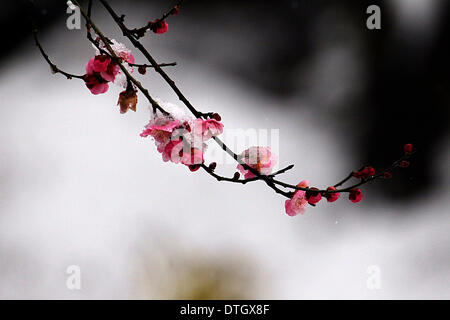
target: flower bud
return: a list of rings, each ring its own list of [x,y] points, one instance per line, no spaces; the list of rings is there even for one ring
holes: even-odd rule
[[[402,160],[399,164],[399,166],[403,168],[407,168],[410,164],[408,161],[404,160]]]
[[[340,196],[340,193],[325,193],[324,196],[327,200],[329,202],[333,202],[337,200]],[[326,189],[329,191],[334,191],[337,189],[333,186],[331,186]]]
[[[385,171],[383,175],[385,179],[391,179],[392,177],[392,173],[388,171]]]
[[[146,73],[146,67],[144,66],[140,66],[138,67],[138,71],[141,75],[145,75]]]
[[[358,188],[354,188],[356,189],[352,189],[349,194],[349,200],[354,203],[357,203],[361,201],[363,196],[362,193],[362,191]]]
[[[405,144],[404,147],[404,153],[407,155],[411,154],[413,150],[414,149],[412,144]]]

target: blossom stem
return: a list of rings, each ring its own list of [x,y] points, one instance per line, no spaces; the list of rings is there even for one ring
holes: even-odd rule
[[[148,64],[144,64],[128,63],[129,66],[136,67],[154,68],[153,66]],[[163,63],[157,65],[160,67],[176,66],[178,62],[173,62],[171,63]]]
[[[245,179],[238,179],[221,176],[217,174],[207,166],[205,164],[201,164],[201,167],[209,174],[215,178],[219,181],[225,181],[235,183],[246,184],[246,183],[259,180],[259,179],[260,178],[256,177]]]
[[[280,174],[287,172],[289,170],[291,170],[294,166],[294,164],[292,164],[288,166],[275,172],[275,173],[270,174],[269,177],[273,177]]]
[[[159,73],[189,110],[196,118],[207,118],[209,113],[202,113],[195,108],[184,95],[174,82],[162,68],[171,65],[176,65],[176,63],[162,64],[158,64],[146,48],[138,40],[145,31],[151,28],[151,23],[145,27],[131,30],[126,27],[124,23],[124,15],[119,17],[110,6],[106,0],[99,0],[112,17],[122,31],[124,36],[130,40],[134,47],[138,49],[146,58],[150,63],[149,65],[129,64],[131,66],[137,66],[150,67]],[[281,194],[287,198],[291,198],[296,190],[307,191],[311,189],[307,187],[301,187],[277,180],[275,176],[284,173],[293,168],[293,164],[270,175],[264,175],[244,162],[242,156],[238,155],[232,150],[218,137],[214,136],[213,138],[216,143],[239,164],[256,176],[248,179],[243,179],[229,178],[218,175],[211,169],[203,164],[201,166],[206,172],[219,181],[225,181],[244,184],[253,181],[262,180],[277,193]],[[88,13],[86,13],[76,0],[71,1],[80,8],[80,11],[86,21],[86,26],[88,30],[88,39],[102,52],[103,52],[99,45],[98,40],[94,40],[90,32],[90,28],[92,28],[104,44],[108,52],[104,52],[118,64],[125,75],[128,81],[133,83],[146,97],[150,102],[154,109],[154,111],[159,110],[165,115],[169,115],[150,95],[147,89],[142,86],[140,82],[133,78],[117,56],[111,46],[109,41],[92,21],[90,17],[91,12],[92,0],[89,1]],[[344,188],[332,190],[314,190],[322,195],[343,192],[351,192],[352,189],[369,182],[382,177],[384,172],[362,179],[357,183]],[[46,60],[51,66],[53,71],[64,75],[69,78],[75,77],[83,79],[85,77],[72,75],[57,68],[50,60],[40,45],[36,35],[35,29],[33,29],[33,35],[40,50]],[[402,166],[402,161],[409,158],[413,153],[405,154],[405,155],[391,165],[386,171],[392,171],[394,168]],[[353,171],[338,183],[333,186],[338,187],[343,185],[353,177]],[[163,20],[175,12],[176,5],[159,20]],[[279,188],[278,186],[293,190],[293,191],[285,191]]]
[[[205,113],[199,112],[189,101],[180,90],[175,83],[159,65],[146,48],[136,39],[132,36],[129,30],[125,25],[123,21],[123,16],[119,17],[106,0],[99,0],[122,31],[125,37],[127,37],[133,45],[135,47],[142,53],[154,68],[156,72],[158,72],[174,91],[178,97],[185,105],[195,117],[199,118],[204,117]],[[239,156],[217,137],[212,137],[226,153],[227,153],[247,170],[248,170],[261,179],[267,181],[268,177],[260,174],[260,173],[242,161],[239,161]]]

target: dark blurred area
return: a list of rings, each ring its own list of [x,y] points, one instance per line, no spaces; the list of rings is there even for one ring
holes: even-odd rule
[[[418,24],[424,19],[413,15],[409,27],[399,28],[398,18],[391,1],[333,1],[321,0],[263,1],[248,0],[230,1],[206,1],[185,1],[180,19],[196,20],[197,33],[192,36],[202,38],[201,31],[208,33],[209,24],[233,38],[236,46],[211,47],[211,55],[221,57],[218,66],[221,72],[227,72],[261,90],[281,99],[277,108],[283,108],[283,102],[308,89],[308,78],[298,82],[299,75],[308,69],[318,35],[314,26],[323,16],[324,12],[329,12],[345,19],[345,23],[351,26],[364,49],[364,68],[369,76],[365,81],[364,88],[352,99],[326,112],[338,122],[348,138],[346,142],[359,150],[354,156],[356,164],[361,161],[379,168],[389,165],[392,160],[399,157],[404,143],[413,143],[418,151],[410,170],[394,173],[398,177],[380,187],[370,186],[391,199],[403,199],[415,196],[417,192],[431,191],[440,178],[435,168],[436,154],[445,150],[444,137],[448,134],[449,104],[449,51],[450,13],[448,1],[426,1],[429,5],[437,6],[436,12],[432,17],[432,24],[414,27],[415,19]],[[23,21],[24,12],[29,12],[30,6],[27,1],[5,3],[0,14],[2,31],[14,28],[16,32],[4,32],[8,46],[2,49],[2,64],[25,40],[29,41],[29,25],[23,23],[17,28],[17,21]],[[66,8],[65,1],[45,0],[36,2],[38,9],[34,14],[43,33]],[[367,17],[366,8],[374,3],[381,6],[382,30],[368,30],[365,25]],[[328,38],[336,46],[345,45],[340,41],[347,30],[338,24],[344,20],[330,18],[326,27]],[[186,53],[195,56],[201,39],[189,46],[190,39],[180,45]],[[247,50],[241,50],[239,44],[245,45],[246,38],[257,36],[248,43],[255,46]],[[157,1],[161,8],[168,8],[176,1]],[[239,55],[255,54],[250,59],[247,55],[244,63],[239,63]],[[312,99],[312,105],[321,107],[321,99]],[[321,97],[328,96],[324,88]],[[339,74],[332,77],[339,79]]]

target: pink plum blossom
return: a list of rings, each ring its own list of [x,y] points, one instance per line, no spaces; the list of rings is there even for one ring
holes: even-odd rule
[[[111,47],[117,57],[123,62],[123,66],[131,73],[133,73],[133,67],[128,64],[135,64],[135,59],[130,50],[123,44],[119,42],[114,39],[111,39],[110,47]],[[119,65],[115,62],[111,61],[108,65],[108,69],[101,71],[101,76],[106,80],[112,82],[117,85],[125,88],[127,84],[127,80],[125,75],[121,70]],[[107,52],[109,51],[101,40],[99,43],[99,48]],[[96,50],[98,56],[102,55],[99,49],[94,46]]]
[[[278,160],[277,156],[272,153],[269,147],[258,147],[251,147],[244,151],[241,155],[242,161],[250,167],[258,171],[260,174],[265,175],[272,173],[272,169],[276,164]],[[252,178],[256,176],[249,170],[245,169],[243,165],[239,164],[236,168],[243,174],[245,179]]]
[[[146,125],[144,131],[139,135],[142,137],[146,137],[150,136],[154,138],[157,148],[158,152],[163,153],[167,144],[168,144],[172,137],[174,130],[180,126],[180,120],[174,120],[170,118],[166,117],[158,117],[153,119]]]
[[[218,135],[222,134],[223,130],[223,124],[220,122],[214,119],[209,119],[205,120],[198,118],[199,119],[195,119],[192,123],[193,131],[194,135],[199,136],[201,136],[203,141],[206,141]]]
[[[115,80],[115,76],[119,73],[120,69],[119,65],[115,63],[111,62],[111,60],[105,55],[98,55],[91,58],[86,66],[86,74],[89,75],[96,74],[100,74],[103,79],[109,82],[113,82]]]
[[[98,73],[106,71],[111,61],[109,57],[105,55],[98,55],[96,56],[91,58],[86,66],[86,73],[89,74],[96,72]]]
[[[167,143],[170,139],[171,135],[175,128],[177,128],[180,124],[179,120],[172,120],[169,118],[159,118],[150,121],[146,126],[144,130],[140,135],[142,137],[152,136],[157,142],[163,143]]]
[[[92,94],[96,95],[105,93],[108,90],[109,86],[107,82],[105,80],[100,77],[93,74],[91,75],[86,75],[84,78],[85,83],[87,87],[91,92]]]
[[[189,166],[191,165],[195,165],[202,164],[204,161],[203,154],[202,150],[201,150],[197,148],[189,148],[191,149],[184,152],[181,159],[181,163],[182,163]]]
[[[104,71],[100,72],[101,76],[106,80],[112,82],[114,82],[116,77],[119,73],[120,72],[120,68],[118,64],[114,63],[110,63]]]
[[[86,66],[86,70],[85,83],[89,90],[94,94],[101,94],[106,92],[109,87],[108,82],[114,81],[115,77],[118,72],[119,66],[112,63],[110,59],[105,55],[97,55],[89,60]]]
[[[170,161],[174,163],[178,163],[182,162],[182,158],[184,145],[182,140],[178,140],[172,140],[165,144],[164,148],[162,152],[163,161],[166,162]]]
[[[286,213],[290,216],[295,216],[299,214],[303,214],[305,212],[308,201],[305,196],[306,192],[302,190],[297,190],[291,199],[285,201],[285,207]],[[308,186],[308,182],[309,181],[305,180],[298,184],[298,187],[302,187],[305,188]]]
[[[186,115],[183,110],[172,104],[157,100],[157,101],[169,114],[169,115],[158,112],[153,113],[149,122],[141,133],[141,137],[153,137],[158,150],[162,155],[163,161],[167,162],[180,163],[188,166],[191,171],[196,171],[204,161],[203,154],[206,149],[206,145],[203,141],[203,134],[209,137],[221,133],[223,126],[217,121],[205,121],[205,125],[202,119],[197,119],[201,121],[196,121]],[[197,126],[198,134],[194,134],[191,126]],[[194,144],[199,139],[198,145]]]

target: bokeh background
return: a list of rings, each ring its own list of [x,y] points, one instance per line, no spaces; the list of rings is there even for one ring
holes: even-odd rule
[[[142,40],[159,62],[178,62],[178,66],[167,70],[193,104],[201,110],[221,113],[226,129],[280,129],[279,151],[280,165],[296,164],[284,178],[293,183],[306,179],[319,186],[328,186],[364,163],[381,168],[401,155],[403,143],[413,143],[419,152],[408,170],[395,172],[392,180],[364,186],[364,200],[356,206],[344,198],[334,204],[321,203],[295,219],[284,214],[284,199],[260,183],[241,185],[219,183],[201,171],[192,174],[183,166],[163,163],[152,142],[138,136],[150,116],[145,98],[140,96],[137,113],[119,114],[116,104],[120,88],[111,88],[106,95],[92,96],[82,82],[52,75],[30,37],[28,2],[5,2],[0,13],[3,41],[0,66],[0,298],[125,299],[308,299],[312,298],[409,299],[450,299],[449,174],[449,62],[450,2],[440,0],[332,1],[327,0],[255,1],[187,1],[178,16],[169,19],[169,32],[163,35],[150,34]],[[67,30],[65,1],[36,1],[41,41],[54,62],[67,71],[82,75],[86,63],[94,53],[82,30]],[[110,1],[117,11],[125,14],[129,26],[140,26],[162,15],[175,1]],[[159,76],[149,70],[142,80],[152,95],[174,103],[178,100]],[[92,17],[109,36],[130,46],[96,0]],[[366,29],[366,9],[371,3],[381,6],[382,30]],[[81,290],[68,290],[66,268],[71,265],[81,266]],[[372,291],[367,285],[371,265],[381,270],[381,288]],[[235,167],[228,163],[219,169],[231,175]]]

